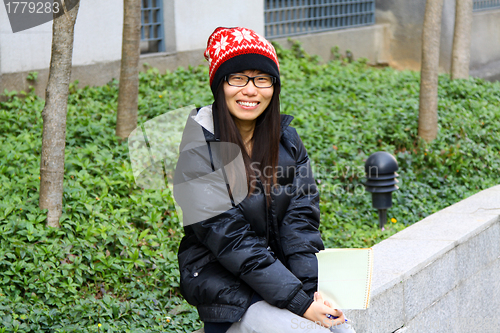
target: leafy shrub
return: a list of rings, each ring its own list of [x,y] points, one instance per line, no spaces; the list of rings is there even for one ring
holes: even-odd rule
[[[69,99],[63,207],[60,230],[45,227],[45,212],[38,209],[39,167],[42,128],[41,113],[45,102],[30,92],[20,97],[10,92],[8,101],[0,104],[1,131],[0,194],[3,199],[0,205],[0,326],[11,332],[80,332],[97,331],[150,332],[168,331],[175,332],[191,331],[200,327],[197,314],[180,298],[176,252],[182,231],[175,215],[172,197],[168,191],[145,191],[135,186],[126,143],[121,143],[114,137],[118,87],[116,80],[102,87],[78,89],[76,85],[72,85]],[[209,100],[208,90],[197,95],[198,78],[208,76],[206,68],[200,67],[160,75],[154,68],[140,74],[140,122],[184,105],[190,95],[206,96],[206,104]],[[176,86],[176,90],[166,91],[171,84]]]
[[[126,142],[120,142],[114,137],[118,87],[116,80],[104,86],[79,88],[76,83],[71,85],[68,112],[63,211],[60,229],[45,228],[45,212],[38,209],[39,163],[41,145],[43,100],[32,93],[6,92],[7,100],[0,105],[0,197],[0,332],[189,332],[201,327],[196,311],[180,297],[176,251],[183,232],[177,219],[171,194],[167,191],[147,191],[135,186],[129,160]],[[429,145],[418,140],[417,131],[419,75],[413,72],[371,68],[363,61],[349,63],[339,57],[327,64],[320,64],[317,58],[307,55],[297,43],[289,52],[278,47],[283,82],[282,111],[295,117],[293,124],[298,130],[311,157],[318,185],[321,190],[322,232],[326,247],[368,247],[428,215],[481,190],[496,184],[500,143],[496,135],[500,129],[500,85],[477,79],[450,81],[447,76],[440,76],[439,138]],[[192,104],[205,105],[211,102],[207,67],[201,66],[160,74],[154,67],[140,74],[139,122],[144,122],[168,111]],[[401,190],[394,193],[394,205],[389,211],[390,221],[385,231],[378,230],[376,212],[371,206],[371,197],[363,190],[364,161],[372,153],[381,150],[395,154],[400,166]]]

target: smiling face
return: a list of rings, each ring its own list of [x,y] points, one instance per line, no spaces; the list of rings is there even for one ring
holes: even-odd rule
[[[272,98],[274,90],[274,86],[267,88],[258,88],[254,85],[253,81],[249,81],[247,85],[243,87],[230,86],[227,82],[224,82],[224,93],[227,106],[238,128],[242,126],[255,126],[256,120],[267,108]],[[252,77],[258,75],[267,74],[257,70],[246,70],[239,73]]]

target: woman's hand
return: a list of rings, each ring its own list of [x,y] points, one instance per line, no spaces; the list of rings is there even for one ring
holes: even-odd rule
[[[314,301],[306,311],[304,314],[305,318],[317,323],[321,324],[322,326],[329,327],[337,325],[344,323],[345,319],[341,310],[333,309],[331,305],[328,301],[324,301],[319,292],[315,292],[314,297]],[[338,317],[337,319],[333,319],[333,317]]]

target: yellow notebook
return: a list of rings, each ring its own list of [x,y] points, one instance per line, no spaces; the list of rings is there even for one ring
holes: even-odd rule
[[[321,294],[324,300],[328,300],[332,304],[334,308],[343,309],[365,309],[369,307],[371,285],[373,264],[373,250],[370,248],[359,249],[343,248],[337,248],[323,250],[316,254],[318,261],[318,290]]]

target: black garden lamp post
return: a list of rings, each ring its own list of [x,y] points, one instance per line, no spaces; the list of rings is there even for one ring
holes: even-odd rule
[[[386,152],[380,151],[369,156],[365,163],[366,181],[364,184],[367,191],[372,193],[372,204],[374,208],[378,209],[379,215],[379,225],[382,229],[387,219],[387,209],[392,206],[392,192],[398,190],[398,186],[396,185],[399,181],[395,178],[399,176],[396,172],[398,169],[398,164],[394,156]]]

